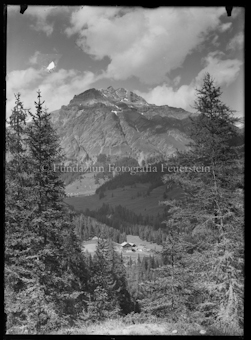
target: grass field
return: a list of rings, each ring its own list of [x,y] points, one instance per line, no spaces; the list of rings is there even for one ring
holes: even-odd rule
[[[151,192],[149,196],[146,195],[147,189],[148,191],[149,184],[146,183],[142,184],[138,184],[134,187],[116,188],[118,189],[110,190],[105,192],[105,197],[99,200],[99,195],[95,194],[89,196],[71,197],[67,197],[65,200],[66,203],[74,207],[75,211],[82,211],[84,212],[87,208],[91,210],[96,210],[100,208],[104,203],[108,204],[113,207],[120,205],[132,211],[136,214],[141,214],[144,216],[155,216],[163,214],[164,210],[163,206],[159,205],[159,202],[164,200],[163,198],[163,194],[165,191],[165,185],[156,188]],[[168,198],[177,199],[181,198],[183,196],[182,189],[176,188],[168,191]]]
[[[121,251],[125,260],[129,260],[130,257],[135,262],[139,255],[141,259],[142,258],[146,256],[155,255],[155,251],[160,251],[162,250],[162,246],[155,243],[151,243],[147,241],[141,240],[139,236],[129,235],[127,235],[127,242],[135,243],[136,244],[135,251],[123,251],[121,245],[115,242],[114,241],[115,250],[121,253]],[[84,251],[88,251],[91,255],[95,252],[97,244],[97,240],[90,240],[82,243],[82,250]],[[138,250],[142,248],[142,251]]]
[[[80,177],[82,178],[77,179],[72,183],[66,186],[65,190],[67,194],[72,193],[70,194],[88,195],[92,195],[96,192],[95,191],[100,185],[104,183],[104,180],[100,179],[99,184],[95,184],[94,173],[85,173]]]
[[[151,250],[161,251],[162,250],[162,246],[155,243],[150,242],[143,240],[138,236],[131,235],[127,235],[127,242],[135,243],[137,247],[138,246],[143,245],[147,248]]]

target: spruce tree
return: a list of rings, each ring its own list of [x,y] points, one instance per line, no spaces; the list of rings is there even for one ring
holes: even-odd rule
[[[36,102],[36,113],[32,114],[32,121],[26,129],[21,130],[25,116],[18,96],[11,123],[8,138],[8,150],[10,154],[10,159],[7,163],[6,199],[6,268],[5,272],[6,292],[6,312],[11,320],[10,325],[25,326],[28,332],[39,334],[68,322],[75,318],[85,305],[86,273],[84,261],[80,249],[80,244],[73,230],[72,217],[63,202],[64,192],[63,184],[53,168],[54,163],[58,161],[59,149],[56,135],[50,124],[49,116],[42,107],[40,91],[38,93],[38,102]],[[25,151],[19,146],[25,143]],[[17,180],[13,179],[17,173]],[[17,119],[19,113],[21,118]]]
[[[60,149],[57,135],[50,123],[50,114],[46,112],[43,108],[40,91],[38,91],[38,100],[36,103],[36,113],[32,115],[32,122],[28,131],[28,140],[30,156],[32,163],[32,169],[34,174],[33,193],[35,214],[31,224],[36,228],[38,235],[36,247],[37,254],[42,266],[39,278],[39,283],[45,286],[45,293],[48,298],[54,305],[59,316],[69,318],[73,318],[78,309],[75,304],[79,305],[79,297],[84,296],[85,280],[85,267],[80,249],[80,244],[73,230],[72,219],[68,210],[62,200],[65,196],[64,189],[64,184],[56,172],[54,167],[61,159]]]
[[[243,261],[243,197],[241,193],[236,195],[237,191],[243,186],[242,156],[237,147],[233,145],[232,141],[237,135],[237,129],[235,124],[238,120],[233,115],[233,111],[220,101],[221,90],[215,84],[210,75],[206,74],[202,86],[198,91],[198,100],[194,103],[199,115],[192,120],[190,151],[185,153],[180,153],[173,163],[177,166],[183,166],[182,172],[164,176],[166,181],[180,186],[185,194],[181,201],[169,200],[162,202],[169,208],[169,212],[180,231],[185,231],[190,238],[190,244],[194,243],[192,256],[194,267],[194,271],[198,279],[195,285],[197,290],[203,291],[206,297],[200,307],[200,311],[213,320],[227,327],[234,324],[238,328],[242,321]],[[198,166],[208,166],[207,170],[196,172]],[[184,167],[188,167],[188,171],[184,171]],[[190,171],[194,166],[195,171]]]
[[[31,263],[31,259],[34,254],[31,246],[36,238],[36,234],[30,226],[33,204],[31,182],[32,184],[32,175],[30,171],[30,161],[27,152],[27,109],[24,109],[23,104],[20,99],[20,94],[16,94],[16,99],[15,106],[10,117],[6,131],[6,152],[5,175],[5,311],[7,318],[7,328],[8,332],[12,332],[13,327],[26,326],[26,320],[27,312],[24,305],[24,297],[27,296],[27,302],[32,300],[32,298],[27,290],[30,282],[32,282],[35,274],[34,266]]]
[[[92,263],[92,273],[90,281],[91,291],[89,306],[89,313],[91,318],[96,318],[100,319],[116,317],[120,314],[126,314],[133,310],[134,306],[129,293],[126,280],[126,273],[122,258],[114,249],[113,241],[105,233],[101,233],[100,237],[99,237],[94,257]]]
[[[97,246],[93,260],[92,267],[92,274],[89,283],[91,291],[90,300],[88,307],[89,314],[90,318],[105,319],[103,318],[111,317],[118,313],[118,307],[114,295],[113,289],[116,283],[113,276],[112,268],[112,264],[109,260],[109,244],[107,240],[107,236],[103,232],[98,239]]]

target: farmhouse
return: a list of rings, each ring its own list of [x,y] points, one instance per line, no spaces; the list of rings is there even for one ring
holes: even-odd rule
[[[136,245],[136,244],[128,242],[124,242],[122,243],[121,244],[122,248],[125,249],[131,249],[135,247]]]

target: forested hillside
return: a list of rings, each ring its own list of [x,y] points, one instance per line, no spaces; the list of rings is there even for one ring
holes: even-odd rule
[[[65,190],[63,180],[52,168],[63,158],[58,136],[51,124],[50,114],[45,110],[39,90],[31,123],[27,124],[28,112],[17,93],[16,102],[9,120],[6,136],[5,237],[5,264],[4,275],[6,330],[7,334],[57,334],[61,333],[88,334],[88,328],[95,325],[100,328],[108,322],[115,322],[122,327],[128,325],[153,324],[170,325],[160,334],[169,335],[167,328],[171,325],[181,329],[183,335],[190,335],[202,328],[209,335],[243,335],[244,309],[243,303],[244,293],[244,149],[235,126],[237,120],[230,109],[220,99],[221,91],[207,73],[199,90],[195,104],[198,115],[191,122],[189,150],[177,152],[176,156],[169,159],[169,165],[182,169],[186,167],[194,169],[203,165],[210,167],[210,171],[179,171],[164,173],[157,177],[150,174],[141,177],[149,186],[149,193],[163,183],[179,188],[184,194],[181,199],[165,195],[161,203],[165,208],[163,214],[154,219],[136,214],[120,205],[112,207],[107,204],[96,210],[89,209],[82,213],[70,210],[65,201]],[[162,245],[164,249],[158,254],[125,262],[123,255],[115,251],[114,242],[122,243],[128,235],[137,235],[142,239]],[[102,194],[111,189],[135,184],[135,176],[125,174],[103,184],[96,192]],[[94,237],[99,237],[94,255],[82,251],[82,242]],[[236,139],[239,144],[231,143]]]

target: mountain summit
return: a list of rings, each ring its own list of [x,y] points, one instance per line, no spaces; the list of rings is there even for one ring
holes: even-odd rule
[[[135,105],[149,105],[143,98],[139,96],[134,93],[123,88],[120,88],[116,90],[111,86],[105,89],[98,90],[94,88],[88,90],[74,97],[69,104],[80,103],[87,105],[92,105],[96,103],[114,104],[119,103],[125,103]]]
[[[139,163],[150,158],[163,158],[167,159],[178,150],[185,150],[189,141],[186,133],[190,124],[189,117],[193,114],[182,109],[171,107],[167,105],[159,106],[147,103],[143,98],[134,93],[123,88],[115,89],[111,86],[106,89],[99,89],[92,88],[84,92],[74,96],[68,105],[62,106],[60,110],[53,111],[51,116],[52,122],[60,137],[60,142],[66,156],[67,160],[81,162],[87,159],[91,159],[95,160],[99,154],[105,154],[119,158],[126,157],[130,157],[136,159]]]
[[[105,90],[101,90],[104,96],[115,102],[127,102],[136,105],[149,105],[143,98],[139,96],[134,93],[123,88],[120,88],[116,90],[111,86],[110,86]]]

